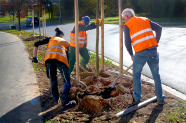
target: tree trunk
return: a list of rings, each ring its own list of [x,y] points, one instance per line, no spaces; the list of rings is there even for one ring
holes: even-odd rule
[[[53,19],[53,4],[51,2],[51,19]]]
[[[121,15],[122,13],[122,0],[118,0],[118,5],[119,19],[119,39],[120,49],[119,47],[120,51],[119,50],[120,54],[120,58],[119,65],[120,63],[119,72],[121,76],[123,73],[123,31],[122,26],[123,24]],[[122,80],[122,78],[120,78],[120,83]]]
[[[39,6],[39,34],[41,37],[41,33],[40,24],[40,10],[41,12],[40,7],[40,3]]]
[[[14,13],[13,15],[13,23],[14,21]]]
[[[102,70],[104,70],[104,0],[101,0],[101,19],[102,23],[101,28],[101,53],[102,59],[101,57],[102,63],[101,62],[102,65]]]
[[[18,14],[18,21],[19,29],[17,30],[21,31],[21,27],[20,18],[20,11]]]
[[[79,28],[78,24],[79,16],[79,11],[78,0],[74,0],[75,15],[75,33],[76,47],[76,80],[79,80],[80,79],[79,74]]]
[[[94,76],[98,77],[99,75],[99,22],[97,23],[96,32],[96,75]],[[96,19],[99,19],[99,0],[97,0],[97,4],[96,13]]]

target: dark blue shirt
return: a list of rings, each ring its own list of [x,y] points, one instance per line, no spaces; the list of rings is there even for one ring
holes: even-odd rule
[[[51,39],[51,37],[47,37],[49,38],[41,39],[33,44],[35,45],[33,46],[37,47],[44,44],[48,44],[50,39]]]
[[[79,31],[86,31],[91,30],[96,28],[96,24],[94,22],[86,26],[79,25]],[[75,32],[75,27],[74,25],[73,32],[74,34]]]

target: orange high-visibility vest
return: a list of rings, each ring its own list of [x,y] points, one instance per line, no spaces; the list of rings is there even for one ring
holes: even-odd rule
[[[129,32],[131,40],[131,42],[135,52],[136,53],[143,50],[154,46],[158,46],[157,41],[153,33],[150,23],[149,19],[144,17],[137,17],[133,16],[135,17],[131,17],[128,22],[124,24],[123,29],[124,29],[125,24],[128,27],[130,32]]]
[[[69,67],[68,59],[67,56],[66,52],[68,47],[69,47],[69,43],[65,40],[59,37],[51,37],[51,39],[49,40],[47,52],[46,53],[44,62],[45,61],[46,63],[46,60],[51,59],[55,59],[66,64],[67,67]]]
[[[79,31],[79,48],[82,48],[85,43],[87,47],[87,31]],[[75,47],[76,47],[75,38],[75,33],[72,32],[74,31],[71,31],[70,36],[70,46]],[[80,22],[79,25],[81,25]]]

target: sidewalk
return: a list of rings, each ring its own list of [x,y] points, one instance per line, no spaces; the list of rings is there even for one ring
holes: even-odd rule
[[[0,123],[15,123],[36,122],[43,122],[41,117],[37,116],[42,110],[41,111],[40,100],[40,95],[39,90],[36,79],[36,76],[30,60],[28,54],[25,49],[26,48],[22,41],[17,37],[8,33],[0,32],[0,85],[1,83],[0,90]]]

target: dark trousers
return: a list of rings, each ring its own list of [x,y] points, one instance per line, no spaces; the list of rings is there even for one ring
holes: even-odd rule
[[[69,69],[66,65],[66,64],[63,63],[58,61],[59,60],[50,59],[46,61],[46,69],[48,78],[50,78],[51,86],[52,93],[54,101],[57,103],[59,98],[58,82],[57,79],[57,68],[58,68],[63,79],[63,89],[61,97],[62,106],[63,106],[67,103],[69,102],[69,94],[71,86],[70,80],[70,76]]]
[[[79,52],[83,59],[81,60],[80,64],[84,66],[85,66],[89,63],[90,57],[90,53],[86,46],[86,44],[83,44],[85,45],[81,48],[79,48]],[[76,48],[71,46],[70,45],[69,58],[69,65],[70,73],[73,71],[76,60]]]

